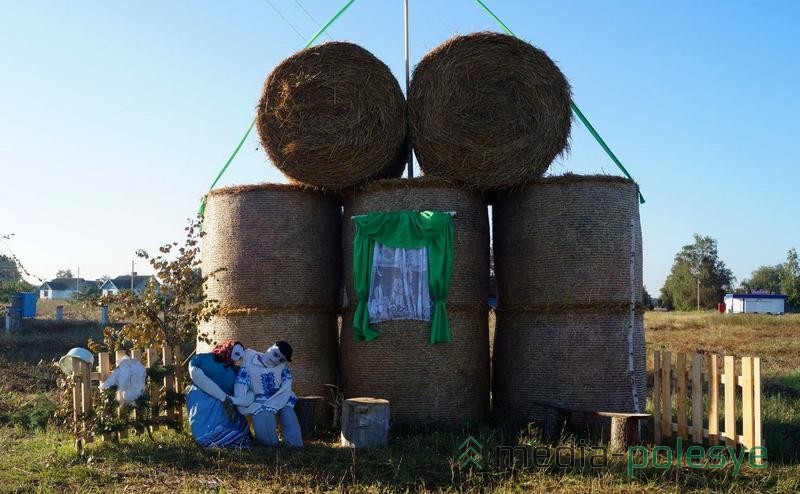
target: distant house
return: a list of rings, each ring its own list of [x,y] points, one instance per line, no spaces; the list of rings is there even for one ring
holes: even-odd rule
[[[727,294],[724,299],[725,305],[725,310],[729,313],[751,313],[782,314],[785,312],[785,304],[788,297],[786,295],[759,293],[752,293],[750,294]]]
[[[141,293],[153,277],[149,275],[136,275],[135,272],[133,276],[129,275],[119,276],[115,278],[107,280],[102,284],[100,288],[103,296],[118,294],[120,291],[131,290],[132,285],[134,293]]]
[[[64,300],[68,299],[75,293],[83,289],[96,286],[96,281],[92,280],[86,280],[82,278],[56,278],[42,284],[39,288],[39,297],[43,299]]]

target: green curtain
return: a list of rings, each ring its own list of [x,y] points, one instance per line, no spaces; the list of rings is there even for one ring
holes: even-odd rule
[[[367,304],[369,298],[374,246],[376,241],[388,247],[408,249],[428,248],[429,291],[434,303],[431,319],[430,343],[451,342],[446,303],[452,270],[454,230],[451,216],[445,213],[426,211],[396,211],[394,212],[376,212],[353,218],[356,226],[354,241],[353,264],[354,290],[358,301],[353,321],[353,338],[357,341],[369,341],[375,339],[379,333],[369,326],[369,316]]]

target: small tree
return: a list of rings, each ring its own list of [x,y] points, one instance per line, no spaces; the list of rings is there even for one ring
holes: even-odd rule
[[[121,328],[107,327],[104,331],[104,345],[111,349],[136,347],[141,348],[159,345],[173,346],[196,341],[198,325],[212,317],[218,308],[217,302],[206,298],[203,287],[207,279],[215,273],[203,275],[200,270],[199,243],[202,236],[198,223],[190,221],[185,229],[186,238],[182,246],[175,242],[159,247],[159,255],[152,257],[144,250],[137,250],[136,256],[149,260],[155,276],[140,294],[127,289],[116,294],[102,297],[98,303],[110,306],[110,317],[127,322]]]
[[[699,288],[700,307],[705,308],[712,308],[723,299],[724,294],[730,290],[735,279],[731,271],[719,257],[716,240],[710,237],[694,234],[694,244],[684,245],[679,253],[675,257],[672,269],[661,291],[661,300],[669,308],[674,308],[678,310],[692,310],[697,306],[698,284]]]

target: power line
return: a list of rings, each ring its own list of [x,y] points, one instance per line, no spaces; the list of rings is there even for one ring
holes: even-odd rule
[[[312,21],[316,24],[318,28],[322,29],[322,26],[304,7],[300,2],[299,0],[295,0],[295,2]],[[324,33],[330,41],[334,39],[327,32]]]
[[[300,33],[292,24],[273,4],[270,0],[265,0],[272,8],[303,41],[308,39]]]

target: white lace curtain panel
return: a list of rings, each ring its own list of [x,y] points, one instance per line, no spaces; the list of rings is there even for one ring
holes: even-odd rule
[[[391,320],[420,320],[431,321],[431,300],[429,292],[428,265],[428,248],[412,249],[391,248],[375,242],[371,272],[370,296],[368,301],[369,323],[375,323]]]

